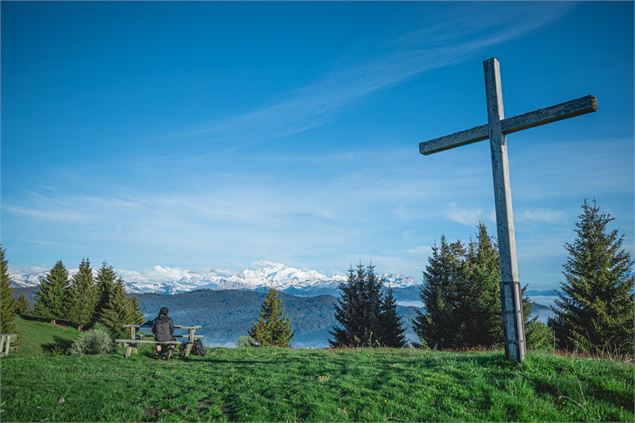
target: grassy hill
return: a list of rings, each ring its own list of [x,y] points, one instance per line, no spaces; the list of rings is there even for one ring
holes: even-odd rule
[[[534,353],[519,367],[507,363],[500,352],[482,353],[443,353],[408,349],[348,350],[210,349],[204,357],[178,358],[167,361],[157,361],[146,351],[127,359],[120,355],[86,356],[81,357],[50,354],[44,345],[72,339],[77,333],[71,329],[53,328],[43,323],[20,320],[18,326],[23,341],[20,353],[1,360],[1,421],[232,421],[514,421],[633,421],[633,393],[635,372],[632,365],[601,360],[575,359]]]
[[[16,328],[19,335],[19,355],[24,356],[41,356],[44,354],[55,354],[61,352],[68,347],[79,334],[77,330],[73,328],[54,326],[47,322],[33,321],[18,318],[16,321]]]

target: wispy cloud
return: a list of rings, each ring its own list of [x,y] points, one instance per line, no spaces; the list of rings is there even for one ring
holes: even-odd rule
[[[526,210],[521,210],[515,218],[520,222],[528,222],[551,223],[560,222],[566,220],[566,215],[563,211],[546,209],[524,209]]]
[[[10,213],[20,215],[32,219],[47,221],[70,222],[80,222],[90,220],[90,215],[75,211],[70,209],[60,208],[52,210],[53,209],[45,209],[34,207],[26,207],[3,205],[2,209]]]
[[[439,19],[437,24],[427,24],[425,28],[387,42],[376,58],[334,70],[323,79],[288,93],[282,101],[229,118],[174,135],[175,139],[200,139],[206,142],[228,144],[233,147],[254,144],[300,132],[320,126],[336,117],[337,113],[361,99],[377,91],[405,81],[426,71],[456,63],[477,53],[483,49],[518,37],[546,26],[566,13],[573,5],[562,3],[534,3],[529,6],[517,3],[506,4],[500,3],[487,4],[480,3],[452,7],[447,17]],[[479,9],[491,9],[489,13]]]
[[[469,226],[474,226],[484,219],[483,218],[484,214],[482,209],[478,208],[465,208],[461,207],[456,203],[451,203],[445,213],[445,218],[449,220]]]
[[[425,255],[430,255],[432,252],[432,247],[430,246],[424,245],[426,246],[418,246],[407,250],[406,252],[410,254]]]

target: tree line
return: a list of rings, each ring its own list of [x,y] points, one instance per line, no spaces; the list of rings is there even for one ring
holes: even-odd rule
[[[614,219],[607,213],[602,212],[595,201],[590,205],[585,199],[576,227],[576,240],[564,245],[569,255],[562,271],[566,281],[561,282],[558,298],[552,308],[555,317],[545,325],[536,319],[530,320],[531,304],[523,293],[523,309],[528,347],[533,350],[556,346],[561,349],[583,353],[632,355],[635,317],[633,262],[630,253],[623,247],[624,236],[607,227]],[[442,235],[439,245],[434,245],[424,272],[420,296],[425,310],[417,313],[413,325],[422,347],[438,349],[490,348],[503,346],[503,338],[498,247],[482,222],[477,228],[476,239],[464,244],[460,241],[450,242]],[[143,317],[136,297],[125,295],[123,282],[105,262],[94,279],[89,260],[83,259],[78,271],[71,279],[62,261],[58,261],[42,280],[32,314],[46,319],[71,321],[80,328],[100,323],[116,335],[125,335],[122,323],[143,323]],[[340,284],[341,294],[334,310],[338,324],[330,330],[332,347],[402,347],[406,345],[404,325],[397,312],[397,305],[391,288],[384,289],[383,284],[374,272],[374,266],[359,264],[356,269],[350,268],[346,282]],[[262,304],[259,317],[250,331],[250,336],[260,345],[288,347],[293,336],[290,320],[285,316],[283,304],[276,291],[271,288]],[[14,301],[11,295],[4,249],[0,248],[0,324],[2,333],[14,333],[13,316],[17,307],[27,307],[25,298]]]
[[[68,322],[76,326],[81,330],[100,325],[107,329],[114,337],[125,336],[127,332],[123,324],[141,324],[145,321],[137,297],[133,295],[128,296],[125,291],[124,283],[111,266],[104,262],[94,277],[89,259],[85,258],[80,263],[78,271],[71,277],[63,262],[59,260],[40,281],[34,305],[29,314],[27,299],[22,295],[15,301],[11,295],[5,250],[0,247],[0,274],[1,280],[0,288],[2,312],[1,319],[2,333],[15,332],[14,321],[14,313],[33,316],[49,320],[54,324],[58,321]]]
[[[585,199],[576,226],[576,240],[564,245],[569,255],[562,271],[566,281],[561,282],[558,297],[552,309],[555,317],[545,325],[536,318],[530,320],[531,304],[525,294],[527,285],[522,290],[523,313],[527,346],[531,349],[558,349],[595,354],[609,353],[632,355],[635,317],[633,262],[629,253],[623,246],[624,237],[616,230],[609,230],[608,225],[613,219],[609,214],[601,212],[596,202],[589,204]],[[477,226],[476,240],[470,240],[466,245],[460,241],[450,242],[442,235],[439,245],[434,245],[423,275],[423,285],[419,291],[424,310],[418,313],[412,324],[422,346],[435,349],[497,348],[503,345],[503,331],[498,248],[494,239],[489,236],[485,223]],[[375,277],[373,266],[364,267],[360,264],[355,271],[350,268],[347,281],[340,285],[341,296],[334,312],[339,324],[331,330],[331,347],[385,346],[400,347],[405,345],[404,329],[396,310],[396,304],[390,288],[382,294],[382,282]]]

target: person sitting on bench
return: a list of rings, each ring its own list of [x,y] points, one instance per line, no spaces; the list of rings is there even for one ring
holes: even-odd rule
[[[152,331],[155,337],[155,341],[162,342],[172,341],[175,339],[173,335],[174,329],[174,325],[172,319],[168,315],[169,311],[167,307],[162,307],[159,312],[158,316],[153,320]],[[156,344],[156,350],[162,358],[169,356],[171,351],[174,347],[174,345]]]

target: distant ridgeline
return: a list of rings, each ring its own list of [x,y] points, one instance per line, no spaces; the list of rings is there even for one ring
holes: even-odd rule
[[[139,296],[142,309],[149,319],[154,317],[161,306],[167,306],[175,322],[194,323],[204,325],[200,333],[205,335],[205,344],[210,345],[224,345],[233,346],[240,336],[247,335],[249,329],[253,324],[258,314],[258,309],[265,296],[264,290],[200,290],[176,295],[143,294]],[[334,296],[326,295],[301,297],[282,293],[281,297],[288,315],[291,320],[295,334],[291,346],[300,347],[328,347],[329,331],[336,322],[334,316],[334,306],[337,300]],[[399,307],[399,312],[407,323],[411,322],[415,315],[416,307]],[[408,330],[410,337],[414,339],[415,335],[409,323]]]

